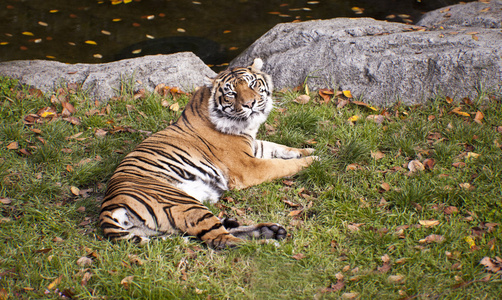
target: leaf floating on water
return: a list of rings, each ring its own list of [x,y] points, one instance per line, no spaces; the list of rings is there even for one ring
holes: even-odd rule
[[[33,36],[35,35],[31,32],[26,31],[21,33],[23,34],[21,35],[29,36]]]
[[[184,33],[186,32],[186,30],[182,28],[178,28],[177,31],[177,32]]]
[[[38,25],[46,27],[48,26],[48,23],[40,21],[39,20]]]
[[[94,41],[90,40],[86,40],[85,43],[91,45],[96,45],[98,44]]]
[[[105,35],[111,35],[111,32],[105,30],[101,30],[101,33]]]
[[[135,50],[134,50],[130,53],[134,54],[138,54],[142,52],[142,49],[137,49]]]

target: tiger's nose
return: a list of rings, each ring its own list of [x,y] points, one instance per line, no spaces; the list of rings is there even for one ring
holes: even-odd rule
[[[250,109],[255,105],[256,101],[256,100],[253,99],[253,100],[247,102],[242,104],[242,106]]]

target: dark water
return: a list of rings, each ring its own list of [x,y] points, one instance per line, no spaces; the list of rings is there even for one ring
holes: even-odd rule
[[[372,17],[376,19],[410,23],[417,21],[423,13],[434,9],[459,2],[454,0],[343,0],[321,1],[233,0],[125,0],[121,1],[101,0],[0,0],[0,61],[23,59],[50,59],[70,63],[97,63],[150,54],[190,51],[194,52],[208,64],[215,65],[227,63],[268,30],[278,23],[340,17]]]

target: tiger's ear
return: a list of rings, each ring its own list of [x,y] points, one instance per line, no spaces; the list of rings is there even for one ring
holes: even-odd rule
[[[264,63],[263,64],[263,60],[260,58],[255,58],[252,65],[250,66],[251,70],[256,72],[261,71],[262,68]]]
[[[209,88],[210,88],[214,85],[215,79],[216,78],[211,78],[207,76],[205,76],[204,79],[204,85]]]

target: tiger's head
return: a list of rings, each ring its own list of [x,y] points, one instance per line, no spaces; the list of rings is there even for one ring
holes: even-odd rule
[[[269,114],[273,107],[273,101],[271,97],[273,86],[270,76],[260,71],[263,65],[263,61],[257,57],[251,66],[232,68],[219,73],[216,78],[212,79],[210,84],[211,94],[209,101],[209,112],[211,122],[215,125],[216,129],[224,133],[237,135],[244,134],[250,135],[254,138],[260,125],[265,122]]]

